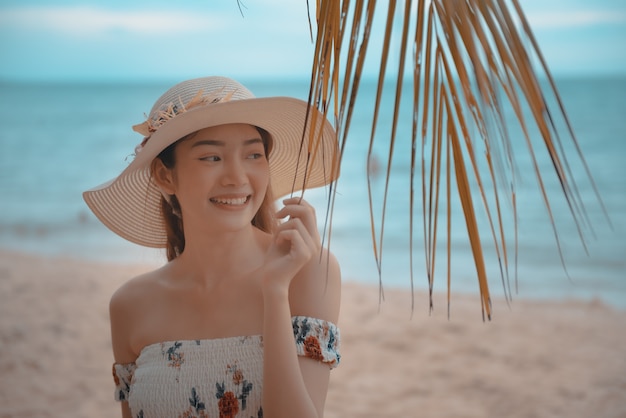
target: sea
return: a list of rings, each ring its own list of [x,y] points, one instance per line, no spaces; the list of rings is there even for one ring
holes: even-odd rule
[[[476,182],[471,181],[492,296],[531,299],[599,301],[626,310],[626,76],[558,77],[555,83],[594,184],[590,181],[566,130],[561,129],[563,149],[572,162],[570,167],[584,210],[575,222],[537,132],[530,132],[554,221],[550,220],[522,131],[511,121],[509,133],[516,165],[517,236],[508,186],[498,186],[509,261],[505,269],[497,252]],[[159,82],[58,82],[52,83],[0,82],[0,249],[52,256],[126,264],[160,265],[166,261],[163,252],[126,242],[100,224],[82,201],[82,192],[115,177],[132,160],[133,149],[142,140],[130,127],[143,121],[156,98],[179,79]],[[307,191],[303,197],[316,205],[321,232],[340,263],[344,280],[380,284],[385,288],[428,289],[422,193],[421,149],[418,145],[412,236],[410,232],[411,115],[409,106],[402,107],[388,183],[384,180],[388,162],[393,105],[387,97],[380,110],[368,181],[367,161],[373,117],[371,108],[376,92],[375,80],[363,80],[344,148],[341,177],[336,185],[333,209],[328,217],[328,188]],[[475,265],[453,179],[450,203],[449,254],[447,245],[445,179],[441,180],[437,258],[433,286],[435,292],[446,292],[449,256],[451,292],[479,295]],[[307,100],[308,80],[262,79],[240,80],[258,96],[291,96]],[[478,162],[484,172],[484,147],[477,132],[469,132],[476,146]],[[416,310],[428,308],[427,299],[415,299]],[[494,187],[485,186],[487,198],[492,199]],[[373,246],[373,235],[379,242],[384,218],[383,240]],[[383,219],[383,201],[386,193],[387,201]],[[383,248],[378,263],[375,253]],[[370,217],[370,197],[374,216]]]

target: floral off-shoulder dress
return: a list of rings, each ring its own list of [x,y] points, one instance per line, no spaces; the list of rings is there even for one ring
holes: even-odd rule
[[[113,374],[116,386],[115,399],[119,401],[128,401],[133,417],[140,418],[166,417],[179,418],[259,418],[263,416],[262,401],[263,366],[263,336],[251,336],[204,340],[188,340],[157,343],[144,347],[134,364],[113,364]],[[337,367],[340,361],[339,346],[339,329],[331,322],[309,317],[295,316],[292,320],[295,341],[298,355],[308,357],[327,364],[331,368]]]

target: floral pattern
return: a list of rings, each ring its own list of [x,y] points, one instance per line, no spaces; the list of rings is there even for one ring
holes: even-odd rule
[[[115,398],[118,401],[124,401],[128,400],[128,396],[134,372],[136,368],[135,362],[128,364],[114,364],[112,371],[115,384],[116,387]]]
[[[312,336],[308,336],[304,341],[304,351],[307,357],[309,357],[315,360],[322,361],[323,357],[322,352],[319,341],[316,337]]]
[[[209,417],[206,411],[205,403],[200,401],[196,388],[191,388],[191,396],[189,399],[190,407],[182,413],[178,415],[178,418],[209,418]]]
[[[292,324],[298,355],[308,357],[326,363],[332,368],[337,367],[340,361],[339,348],[339,330],[334,324],[309,317],[300,316],[292,318]]]
[[[237,415],[239,411],[239,407],[238,400],[234,393],[230,391],[225,392],[224,387],[217,384],[217,392],[216,396],[219,400],[218,405],[220,418],[233,418]]]
[[[167,349],[162,352],[167,356],[167,358],[169,367],[173,367],[179,369],[183,365],[185,360],[184,357],[184,353],[178,351],[183,344],[180,342],[174,342],[174,344]],[[163,351],[166,344],[162,343],[161,346]]]
[[[168,416],[184,418],[262,418],[263,348],[263,336],[249,336],[207,340],[187,340],[157,343],[144,348],[135,363],[113,365],[113,376],[116,387],[115,398],[119,401],[128,401],[134,417],[141,418]],[[339,364],[339,331],[335,325],[326,321],[308,317],[292,317],[292,323],[295,342],[298,355],[322,362],[333,368]]]

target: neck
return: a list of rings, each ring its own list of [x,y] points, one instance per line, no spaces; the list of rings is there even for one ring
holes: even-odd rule
[[[251,225],[249,227],[233,232],[223,232],[218,234],[186,233],[185,248],[183,252],[176,260],[179,267],[183,269],[184,276],[204,282],[215,282],[244,274],[253,270],[259,266],[263,259],[266,248],[267,236],[261,231]]]

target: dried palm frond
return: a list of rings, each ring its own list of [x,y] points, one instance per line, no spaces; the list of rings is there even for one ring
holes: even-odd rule
[[[503,200],[513,211],[515,254],[517,249],[516,167],[504,109],[510,106],[523,133],[541,195],[552,225],[557,246],[561,252],[553,210],[544,183],[544,176],[556,174],[584,245],[585,210],[573,178],[554,117],[558,114],[565,122],[565,137],[575,145],[576,155],[590,175],[548,68],[522,10],[517,0],[423,0],[399,2],[388,0],[382,51],[368,51],[377,5],[375,0],[317,0],[316,17],[317,26],[309,102],[327,116],[332,111],[343,157],[367,51],[380,54],[380,73],[373,113],[368,160],[369,164],[375,140],[385,140],[389,150],[381,220],[377,228],[369,179],[372,244],[382,288],[381,270],[387,194],[396,141],[401,95],[407,91],[412,93],[412,119],[409,226],[412,288],[414,213],[417,197],[415,175],[420,164],[424,249],[431,307],[437,243],[439,239],[441,199],[445,197],[448,279],[448,309],[450,304],[450,261],[451,201],[455,192],[462,208],[479,284],[483,317],[491,318],[491,299],[483,251],[485,244],[476,214],[478,208],[486,213],[490,232],[506,292],[508,277],[510,253],[503,212]],[[376,132],[391,50],[399,52],[395,87],[394,112],[390,136],[381,138]],[[530,128],[537,129],[554,171],[541,172]],[[412,50],[411,79],[406,81],[406,63],[408,50]],[[538,73],[548,79],[547,87],[541,87]],[[539,73],[533,67],[533,59],[539,62]],[[549,103],[548,96],[556,105],[556,111]],[[402,16],[401,25],[393,17]]]

